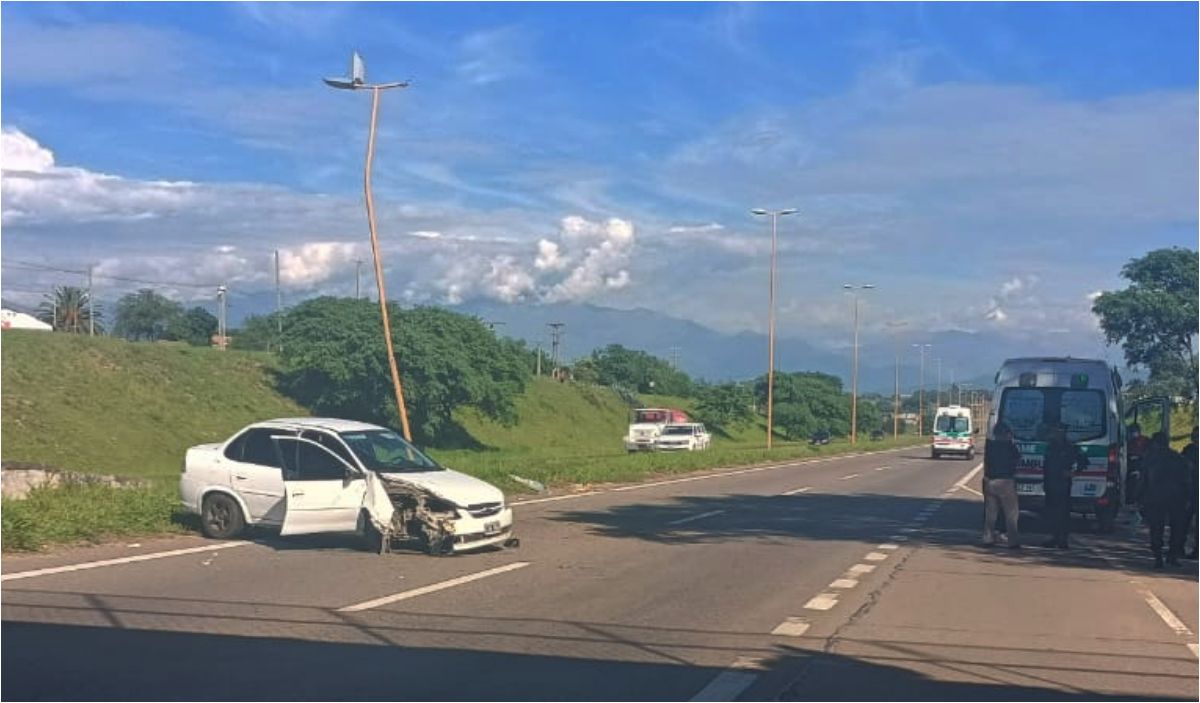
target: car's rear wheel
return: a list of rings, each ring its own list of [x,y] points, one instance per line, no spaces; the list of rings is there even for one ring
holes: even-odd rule
[[[936,451],[935,450],[931,450],[931,459],[940,459],[940,454]]]
[[[213,493],[206,497],[203,503],[201,517],[202,531],[205,536],[215,539],[227,539],[237,536],[245,529],[245,519],[240,507],[232,497],[222,493]]]

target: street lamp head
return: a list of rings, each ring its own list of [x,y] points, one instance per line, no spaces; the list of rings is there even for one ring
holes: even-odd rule
[[[787,208],[779,211],[779,215],[783,216],[784,215],[791,215],[799,211],[795,208]]]
[[[849,290],[850,290],[854,288],[854,286],[850,284],[843,284],[842,288]]]
[[[757,215],[766,215],[769,213],[764,209],[760,208],[756,208],[751,210],[752,214]]]
[[[874,284],[865,284],[861,286],[861,288],[866,289],[873,289],[875,288]]]

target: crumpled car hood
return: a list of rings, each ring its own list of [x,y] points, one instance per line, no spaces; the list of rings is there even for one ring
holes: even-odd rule
[[[504,498],[502,491],[487,482],[460,472],[447,469],[440,471],[385,473],[381,474],[384,479],[404,482],[429,491],[439,497],[461,506],[493,502],[503,502]]]

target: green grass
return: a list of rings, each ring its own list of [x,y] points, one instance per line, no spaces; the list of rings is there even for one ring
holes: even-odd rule
[[[8,329],[2,337],[2,400],[0,404],[0,459],[33,462],[76,471],[171,481],[177,476],[185,448],[194,444],[222,440],[247,423],[272,417],[307,415],[308,411],[273,391],[270,355],[200,348],[173,343],[131,343],[117,339]]]
[[[178,498],[176,492],[164,486],[149,488],[118,488],[105,485],[76,483],[52,488],[46,487],[33,489],[27,498],[21,500],[3,499],[0,509],[0,536],[4,551],[33,551],[54,543],[94,542],[113,537],[187,531],[186,521],[178,512]]]
[[[563,384],[537,378],[517,405],[521,423],[511,428],[502,427],[470,411],[458,414],[457,420],[474,437],[490,448],[483,450],[433,450],[429,452],[446,465],[486,479],[512,492],[527,490],[509,477],[515,475],[553,486],[580,487],[596,483],[633,481],[651,476],[715,468],[914,444],[916,437],[903,437],[896,441],[863,442],[853,448],[846,439],[821,447],[777,439],[771,452],[764,450],[765,422],[759,421],[730,430],[727,436],[715,435],[711,449],[702,452],[627,454],[622,443],[629,421],[629,409],[611,390],[600,387]],[[642,406],[692,410],[691,400],[667,396],[641,395]]]
[[[275,417],[307,415],[308,411],[278,393],[273,386],[273,359],[265,354],[197,348],[174,344],[131,343],[116,339],[9,330],[2,337],[1,457],[6,461],[37,463],[74,471],[150,479],[151,487],[134,489],[87,485],[37,490],[25,501],[3,501],[3,549],[35,549],[46,544],[184,529],[175,514],[177,476],[185,449],[198,443],[223,440],[248,423]],[[521,421],[509,427],[490,421],[468,407],[455,414],[458,422],[483,449],[431,450],[438,460],[515,492],[528,490],[508,477],[513,474],[559,487],[638,480],[650,476],[808,456],[827,455],[852,449],[845,441],[817,448],[779,440],[770,454],[763,447],[764,426],[761,421],[716,437],[710,451],[692,453],[627,455],[621,442],[629,422],[629,407],[609,388],[556,382],[543,378],[532,380],[516,407]],[[644,395],[642,404],[691,409],[686,399]],[[895,446],[889,441],[860,443],[862,451]]]

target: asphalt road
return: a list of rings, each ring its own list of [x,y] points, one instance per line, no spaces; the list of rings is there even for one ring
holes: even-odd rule
[[[521,548],[435,559],[416,552],[380,556],[364,552],[353,537],[283,539],[269,536],[228,544],[193,537],[103,546],[55,554],[3,558],[2,697],[7,700],[69,699],[770,700],[900,699],[931,700],[1112,698],[1197,699],[1197,586],[1195,566],[1169,573],[1148,571],[1138,534],[1078,535],[1074,550],[984,550],[975,545],[981,520],[977,462],[928,460],[926,451],[911,449],[774,467],[689,476],[516,505]]]

